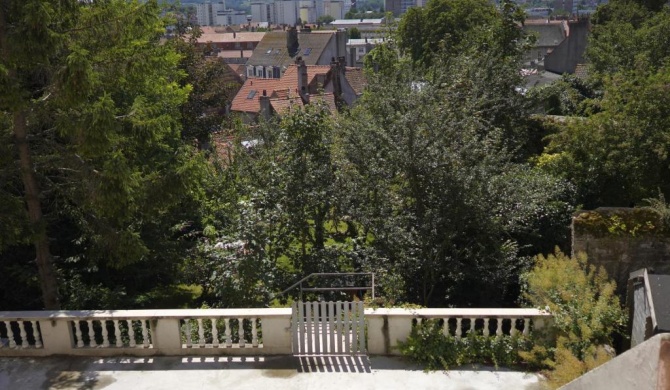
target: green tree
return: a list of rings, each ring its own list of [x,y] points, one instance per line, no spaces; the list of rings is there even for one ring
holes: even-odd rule
[[[636,2],[628,2],[616,1],[599,8],[594,18],[594,24],[586,54],[591,64],[591,71],[598,80],[609,74],[620,71],[629,71],[638,69],[642,66],[657,69],[663,66],[670,56],[670,47],[666,33],[670,27],[670,8],[666,7],[662,9],[650,9]]]
[[[522,276],[525,289],[523,296],[533,307],[546,308],[552,315],[552,324],[545,334],[541,334],[537,344],[530,353],[521,352],[521,356],[533,363],[554,369],[549,374],[550,384],[557,387],[562,385],[610,359],[603,346],[611,345],[613,335],[623,331],[626,317],[615,292],[616,284],[609,280],[605,270],[588,264],[586,256],[582,254],[572,258],[565,255],[557,249],[555,253],[547,256],[538,256],[532,270]]]
[[[355,27],[351,27],[353,28],[348,29],[348,35],[349,39],[359,39],[361,38],[361,34],[359,29]]]
[[[217,304],[227,305],[248,304],[267,304],[270,293],[283,289],[299,278],[313,272],[338,271],[346,262],[340,254],[346,250],[344,229],[335,218],[337,193],[331,149],[333,127],[331,115],[326,106],[319,103],[316,96],[311,104],[249,129],[241,129],[244,138],[255,146],[248,148],[234,147],[234,160],[224,169],[225,175],[235,179],[233,193],[221,203],[232,203],[232,207],[213,224],[217,232],[205,244],[198,260],[207,270],[198,275],[199,283],[207,284],[209,276],[214,272],[219,277],[210,289]],[[214,248],[216,242],[221,242],[218,248]]]
[[[538,161],[540,166],[547,171],[566,178],[576,185],[578,192],[578,202],[589,208],[604,206],[629,206],[656,195],[659,190],[663,193],[670,193],[670,164],[668,160],[668,142],[670,111],[666,87],[670,81],[670,70],[667,66],[655,71],[634,70],[618,73],[605,79],[603,99],[599,104],[601,111],[588,118],[570,121],[563,130],[552,136],[545,152]]]
[[[398,27],[398,44],[401,50],[409,55],[414,62],[429,67],[432,63],[433,58],[440,50],[451,54],[459,52],[461,45],[472,32],[479,27],[492,25],[498,16],[495,6],[491,3],[483,0],[430,0],[425,7],[411,7],[402,18]]]
[[[515,161],[516,144],[523,144],[524,133],[511,131],[522,122],[502,111],[522,113],[508,108],[520,97],[510,80],[516,73],[507,63],[488,53],[447,59],[441,58],[431,79],[423,81],[404,64],[396,80],[373,75],[366,93],[347,119],[337,126],[340,132],[337,158],[345,215],[360,223],[361,240],[369,242],[376,251],[376,256],[363,258],[363,268],[371,271],[384,270],[400,275],[406,290],[405,300],[431,306],[446,305],[496,305],[515,296],[513,283],[507,283],[522,271],[527,260],[527,244],[540,242],[545,232],[543,224],[559,226],[567,222],[569,207],[565,184]]]
[[[196,46],[196,39],[201,33],[200,27],[181,22],[178,26],[175,36],[170,42],[181,56],[179,67],[186,75],[181,81],[182,87],[190,86],[191,90],[187,102],[181,106],[182,138],[187,141],[195,139],[202,145],[208,145],[212,133],[221,130],[227,117],[226,109],[242,85],[242,81],[222,59],[206,57],[203,48]]]
[[[38,267],[45,308],[59,308],[57,271],[65,277],[63,288],[73,292],[71,273],[111,270],[144,263],[145,269],[135,268],[134,281],[149,277],[150,264],[163,270],[171,270],[177,253],[174,238],[183,231],[177,225],[198,193],[194,189],[201,175],[201,160],[180,138],[179,106],[187,100],[189,88],[178,85],[182,75],[177,69],[179,57],[169,45],[160,45],[168,21],[160,16],[160,8],[154,0],[143,3],[117,0],[84,2],[66,0],[36,1],[3,0],[0,4],[0,39],[2,46],[0,113],[4,117],[2,135],[13,134],[16,162],[2,167],[8,174],[22,178],[23,188],[5,187],[3,192],[25,198]]]
[[[317,23],[321,24],[325,24],[327,25],[331,23],[336,19],[330,15],[322,15],[317,19]]]

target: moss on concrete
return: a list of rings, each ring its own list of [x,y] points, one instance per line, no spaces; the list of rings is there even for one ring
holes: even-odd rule
[[[648,236],[652,235],[670,237],[670,229],[662,222],[657,213],[650,209],[646,208],[601,208],[591,211],[582,211],[576,214],[573,218],[573,226],[574,232],[580,235],[589,235],[593,237],[620,236],[627,236],[631,237]]]

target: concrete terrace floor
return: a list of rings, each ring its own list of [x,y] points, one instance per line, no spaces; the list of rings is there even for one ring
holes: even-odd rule
[[[278,356],[237,358],[227,357],[203,357],[99,358],[77,357],[21,358],[0,358],[0,390],[64,389],[91,390],[99,389],[116,390],[182,389],[187,390],[232,389],[240,390],[251,389],[273,390],[286,389],[338,389],[444,389],[461,390],[516,389],[535,390],[540,389],[540,377],[535,374],[483,367],[477,369],[465,368],[448,371],[425,372],[420,368],[398,358],[357,356],[305,357]]]

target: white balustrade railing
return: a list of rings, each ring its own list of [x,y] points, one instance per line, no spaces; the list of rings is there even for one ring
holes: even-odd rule
[[[0,356],[37,356],[60,355],[85,356],[226,355],[279,355],[292,353],[291,308],[271,309],[196,309],[172,310],[69,311],[0,312]],[[534,330],[546,325],[551,318],[551,314],[535,309],[365,309],[367,327],[367,349],[369,353],[381,355],[398,354],[397,342],[406,340],[413,326],[427,319],[437,319],[444,328],[444,332],[455,337],[465,337],[470,331],[492,337],[519,334],[527,335]]]
[[[180,310],[69,311],[0,312],[0,356],[31,356],[64,355],[87,356],[222,355],[270,355],[291,353],[290,326],[292,309],[187,309]]]
[[[471,309],[412,309],[391,308],[387,309],[369,309],[365,312],[368,325],[368,351],[372,354],[388,355],[393,354],[399,354],[398,341],[405,342],[411,331],[412,327],[423,321],[431,319],[439,321],[444,330],[444,334],[458,338],[465,337],[472,332],[486,336],[495,337],[506,335],[529,335],[532,331],[547,326],[552,317],[550,313],[536,309],[507,309],[493,308]]]

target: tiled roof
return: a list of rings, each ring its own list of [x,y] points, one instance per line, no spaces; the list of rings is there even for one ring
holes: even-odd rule
[[[298,78],[297,66],[294,64],[289,66],[283,76],[279,79],[247,79],[246,81],[233,100],[231,107],[231,111],[258,113],[260,110],[260,97],[265,89],[267,95],[274,99],[291,99],[297,96]],[[325,74],[330,71],[330,66],[326,65],[312,65],[307,66],[308,84],[315,79],[318,74]]]
[[[253,51],[251,50],[222,50],[217,53],[217,57],[224,58],[249,58],[251,55]]]
[[[361,95],[364,89],[367,85],[367,80],[364,73],[363,69],[360,68],[346,67],[345,77],[348,83],[357,95]]]
[[[210,42],[215,43],[256,42],[260,42],[266,34],[266,32],[244,32],[232,33],[228,32],[226,33],[203,33],[197,40],[198,43],[205,43]]]
[[[323,94],[313,95],[309,98],[311,103],[323,101],[328,107],[330,112],[333,114],[337,113],[337,108],[335,100],[335,97],[333,93],[321,93]]]
[[[287,32],[283,31],[267,32],[263,38],[255,48],[251,57],[248,61],[246,65],[261,66],[269,66],[288,67],[295,59],[289,56],[287,48]],[[307,65],[315,65],[326,48],[331,39],[335,39],[335,31],[329,34],[298,33],[299,49],[297,56],[301,56]]]
[[[526,23],[523,29],[528,33],[533,33],[537,36],[537,40],[534,45],[536,47],[554,47],[561,43],[567,36],[565,26],[561,23],[548,23],[532,24]]]
[[[302,99],[298,97],[292,97],[294,98],[283,99],[279,98],[270,100],[270,103],[274,111],[277,112],[280,116],[291,111],[291,110],[295,108],[304,106]]]
[[[228,65],[236,75],[241,76],[242,76],[243,79],[246,72],[246,68],[245,65],[241,64],[228,64]]]

